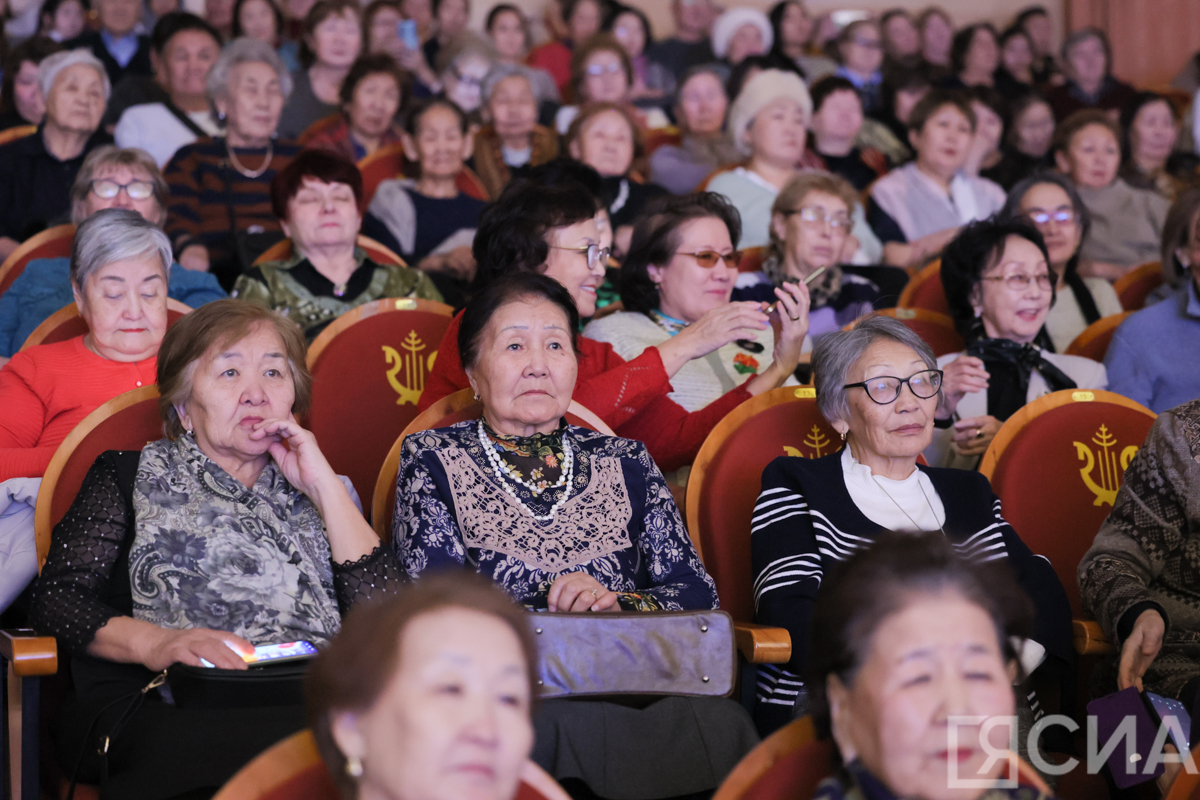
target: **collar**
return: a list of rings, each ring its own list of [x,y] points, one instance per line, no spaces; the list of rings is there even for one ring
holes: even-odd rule
[[[878,492],[880,488],[878,481],[897,488],[908,489],[915,487],[920,475],[920,470],[915,461],[913,470],[907,477],[901,480],[892,479],[885,476],[875,476],[867,466],[858,461],[854,456],[850,447],[847,445],[842,448],[841,460],[844,473],[848,478],[872,491]]]
[[[673,337],[687,327],[689,323],[685,321],[667,315],[657,309],[653,309],[650,313],[651,318],[672,337]]]
[[[837,69],[835,75],[848,79],[857,88],[871,88],[880,84],[882,79],[880,71],[876,71],[866,78],[863,77],[843,66]]]
[[[943,197],[952,202],[955,186],[956,183],[965,181],[966,179],[961,171],[957,172],[951,180],[949,187],[949,194],[931,177],[927,175],[918,168],[915,159],[912,163],[912,173],[916,179],[922,182],[932,190],[938,197]]]
[[[135,30],[121,37],[115,37],[106,30],[100,30],[100,36],[105,46],[110,49],[115,46],[122,45],[127,46],[132,45],[136,46],[138,43],[138,36]]]
[[[752,183],[763,189],[768,191],[774,196],[778,195],[779,189],[772,184],[759,174],[747,167],[736,167],[735,173],[740,174]]]
[[[276,262],[276,268],[281,269],[290,269],[296,266],[307,258],[293,245],[292,254],[287,258]],[[367,258],[367,254],[365,250],[356,245],[354,249],[354,259],[360,269]]]

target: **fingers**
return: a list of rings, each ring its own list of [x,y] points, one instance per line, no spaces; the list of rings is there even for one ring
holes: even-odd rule
[[[236,670],[246,670],[248,666],[241,656],[227,645],[225,640],[210,633],[202,637],[197,637],[197,641],[192,642],[186,654],[192,658],[186,662],[194,666],[200,666],[200,658],[204,658],[218,668]],[[254,652],[251,646],[250,653]]]
[[[556,579],[552,584],[547,597],[548,609],[553,612],[580,612],[604,610],[617,602],[616,594],[608,590],[586,573],[573,573]]]
[[[615,611],[620,611],[618,595],[615,592],[609,591],[602,592],[590,609],[594,612]]]

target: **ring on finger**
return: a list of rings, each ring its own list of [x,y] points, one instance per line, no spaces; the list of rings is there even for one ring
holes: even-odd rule
[[[978,428],[977,430],[974,438],[978,439],[983,437],[984,433],[982,429],[983,428]]]
[[[793,321],[798,321],[799,318],[797,317],[793,317],[789,315],[789,319],[790,319]]]
[[[598,597],[598,590],[594,588],[590,590],[593,599],[595,599]]]

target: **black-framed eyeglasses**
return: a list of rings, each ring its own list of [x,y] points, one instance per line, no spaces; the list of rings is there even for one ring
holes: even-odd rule
[[[584,247],[570,247],[555,245],[548,245],[554,249],[560,249],[577,253],[586,254],[588,261],[589,267],[595,268],[597,265],[606,266],[612,249],[592,243]]]
[[[91,181],[91,192],[102,199],[109,200],[115,198],[123,188],[132,200],[142,200],[150,198],[153,194],[154,187],[151,182],[139,180],[130,181],[129,183],[121,184],[109,179],[99,179]]]
[[[921,370],[905,379],[892,376],[878,376],[862,382],[844,385],[842,389],[863,388],[871,400],[880,405],[891,404],[897,400],[902,387],[907,384],[915,397],[922,399],[928,399],[936,396],[942,385],[943,371],[937,369]]]

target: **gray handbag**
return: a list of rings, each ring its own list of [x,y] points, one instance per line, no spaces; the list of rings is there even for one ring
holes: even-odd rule
[[[737,666],[733,621],[727,613],[717,610],[682,612],[576,613],[537,613],[531,619],[538,651],[538,684],[543,698],[588,696],[671,695],[725,697],[733,693]]]

